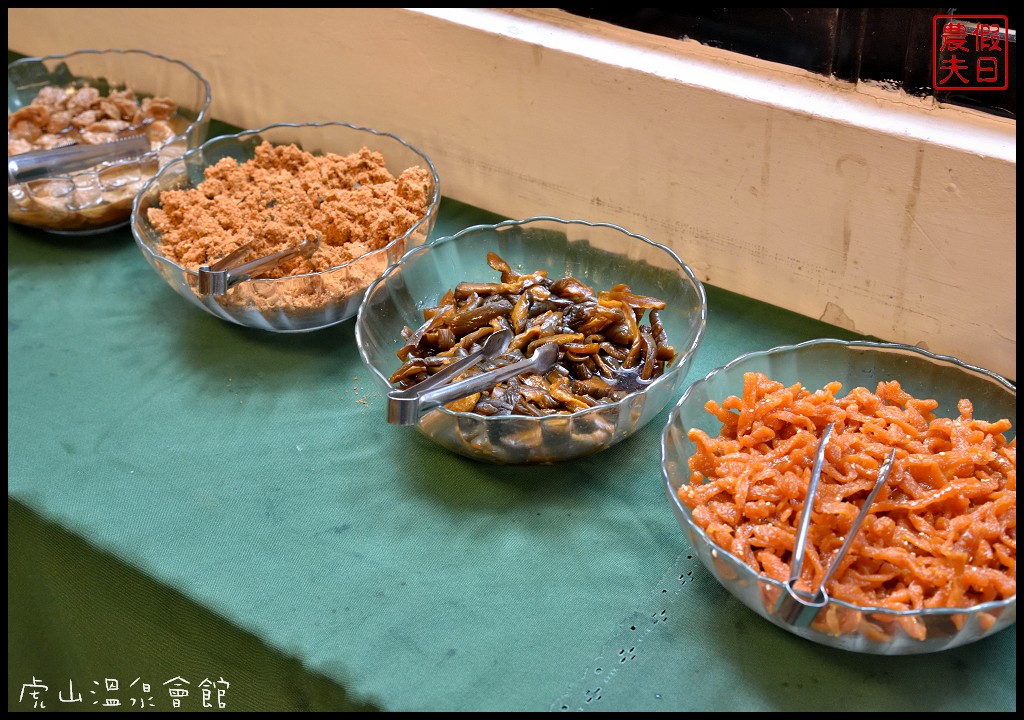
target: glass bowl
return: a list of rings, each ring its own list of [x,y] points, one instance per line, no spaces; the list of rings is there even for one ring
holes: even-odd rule
[[[757,371],[788,387],[798,382],[811,393],[837,380],[843,388],[833,394],[838,398],[859,386],[875,392],[879,382],[895,380],[914,398],[935,400],[939,406],[932,412],[939,418],[959,418],[958,402],[964,397],[973,403],[974,418],[994,422],[1005,418],[1012,424],[1004,439],[1013,443],[1013,480],[1008,483],[1015,509],[1015,385],[992,372],[908,345],[822,339],[745,354],[691,384],[671,411],[662,436],[662,472],[669,501],[691,547],[712,575],[735,597],[759,615],[782,628],[814,642],[851,651],[887,655],[927,653],[974,642],[1016,623],[1015,576],[1013,595],[965,607],[941,607],[898,610],[859,606],[830,597],[812,619],[793,617],[780,600],[786,591],[785,581],[763,575],[731,551],[714,543],[694,518],[694,510],[679,497],[679,489],[691,483],[690,458],[699,457],[698,445],[690,436],[690,430],[700,430],[715,439],[723,425],[705,406],[712,401],[721,405],[729,396],[744,397],[744,374]],[[906,476],[900,477],[900,456],[886,485],[893,488],[893,502],[899,502]],[[802,509],[811,463],[803,458],[803,481],[791,501]],[[821,485],[812,527],[824,513]],[[876,504],[889,498],[885,489],[872,504],[889,513],[893,509]],[[856,538],[868,531],[875,513],[871,511]],[[844,558],[849,562],[859,551],[855,541]],[[703,510],[712,509],[709,499],[694,501]],[[838,571],[829,587],[835,588],[846,570]],[[824,559],[832,550],[821,552],[821,566],[827,566]],[[698,483],[705,480],[703,472],[694,478]],[[830,461],[827,454],[822,484]],[[782,575],[790,572],[787,558]],[[796,526],[795,510],[789,520]]]
[[[86,235],[105,232],[128,223],[135,194],[160,166],[202,143],[208,131],[211,99],[210,84],[188,64],[143,50],[83,50],[67,54],[19,59],[8,65],[9,155],[69,142],[101,144],[126,134],[146,133],[152,149],[139,157],[104,163],[90,168],[9,185],[8,221],[62,235]],[[63,96],[48,89],[47,102],[33,103],[42,88],[74,89]],[[11,116],[18,118],[12,128]]]
[[[137,194],[132,214],[132,233],[148,264],[184,299],[217,317],[236,324],[274,332],[307,332],[334,325],[354,316],[367,285],[408,250],[426,242],[436,221],[441,196],[438,174],[429,156],[393,134],[340,122],[319,123],[282,123],[213,138],[163,167]],[[219,206],[197,221],[185,216],[179,225],[195,225],[189,239],[198,249],[190,255],[182,255],[180,246],[164,245],[164,238],[151,219],[163,211],[162,192],[195,191],[215,167],[243,166],[255,158],[260,147],[282,152],[283,163],[293,163],[295,152],[326,164],[315,172],[332,186],[311,199],[307,182],[299,192],[291,174],[287,184],[280,182],[279,169],[267,174],[262,189],[253,185],[254,206],[247,203],[244,219],[215,215],[225,210]],[[217,256],[281,233],[290,233],[297,226],[309,231],[318,241],[306,265],[281,265],[233,277],[229,288],[212,291],[201,276],[202,268],[216,268]],[[288,189],[299,210],[276,199]],[[415,167],[416,180],[408,182],[399,176]],[[210,197],[229,194],[228,186],[222,184]],[[395,206],[407,198],[416,213]],[[249,185],[251,177],[241,176],[240,185]],[[218,245],[204,246],[216,237]]]
[[[616,401],[567,414],[554,414],[537,417],[511,414],[489,416],[439,407],[421,415],[416,427],[425,436],[453,452],[482,461],[506,464],[543,464],[574,459],[606,449],[640,429],[675,397],[705,330],[707,305],[704,289],[688,266],[669,248],[611,224],[543,217],[532,218],[471,227],[409,252],[369,287],[357,316],[355,331],[361,358],[387,391],[394,389],[389,379],[402,363],[396,353],[404,345],[403,328],[418,328],[424,321],[424,310],[437,304],[446,292],[461,282],[495,282],[499,274],[488,265],[488,253],[494,252],[520,274],[543,270],[553,279],[572,276],[599,292],[624,282],[635,294],[653,296],[668,303],[659,315],[676,357],[653,383]]]

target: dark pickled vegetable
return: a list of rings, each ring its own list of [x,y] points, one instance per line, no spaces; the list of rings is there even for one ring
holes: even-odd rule
[[[540,345],[555,343],[559,350],[559,360],[546,374],[525,373],[489,390],[449,403],[449,409],[486,415],[516,415],[537,416],[571,413],[620,400],[628,394],[642,390],[662,374],[676,356],[657,313],[667,305],[660,299],[635,294],[625,283],[599,293],[576,277],[549,278],[545,270],[521,275],[494,252],[488,254],[488,265],[501,275],[494,283],[461,283],[447,292],[436,306],[424,310],[424,322],[418,329],[404,328],[402,336],[405,343],[396,355],[404,362],[389,379],[399,389],[408,389],[472,351],[491,333],[508,328],[515,334],[506,352],[498,359],[467,371],[467,376],[530,357]]]

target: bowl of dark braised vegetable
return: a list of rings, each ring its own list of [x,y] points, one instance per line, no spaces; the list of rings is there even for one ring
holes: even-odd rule
[[[671,248],[613,224],[545,217],[474,226],[409,251],[369,286],[357,314],[355,333],[361,358],[388,394],[388,421],[397,425],[415,425],[422,434],[451,451],[481,461],[506,464],[541,464],[570,460],[597,453],[631,436],[674,400],[705,332],[707,309],[705,290],[690,268]]]

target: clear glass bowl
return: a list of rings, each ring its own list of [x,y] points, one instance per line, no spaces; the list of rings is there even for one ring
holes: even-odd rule
[[[64,235],[86,235],[105,232],[128,223],[135,194],[163,164],[197,146],[206,138],[210,119],[211,92],[209,83],[188,64],[143,50],[83,50],[67,54],[19,59],[8,65],[8,114],[13,113],[31,104],[40,89],[46,86],[68,87],[89,84],[105,96],[115,90],[131,89],[138,99],[167,96],[178,108],[171,119],[172,129],[158,134],[155,125],[145,127],[154,149],[139,158],[110,163],[64,175],[9,185],[8,202],[8,221]]]
[[[425,243],[435,224],[440,201],[440,181],[431,159],[396,135],[339,122],[321,123],[282,123],[214,138],[163,167],[138,193],[132,214],[132,228],[135,240],[149,264],[176,292],[192,304],[226,321],[250,327],[281,333],[314,331],[345,321],[355,315],[367,285],[408,250]],[[383,155],[388,172],[396,178],[409,167],[420,166],[429,172],[428,204],[424,217],[383,247],[363,254],[352,260],[316,273],[246,279],[231,287],[223,296],[200,291],[198,268],[186,268],[165,256],[161,250],[161,236],[148,218],[148,210],[159,206],[162,191],[193,188],[204,180],[204,170],[224,158],[233,158],[241,164],[254,157],[255,148],[265,141],[275,146],[293,144],[317,156],[330,153],[348,156],[365,148]]]
[[[904,390],[919,399],[932,398],[940,403],[934,414],[939,417],[959,417],[957,402],[963,397],[973,401],[975,418],[995,421],[1007,417],[1014,426],[1006,435],[1008,441],[1016,436],[1016,387],[1005,378],[946,356],[936,355],[910,345],[823,339],[746,354],[691,384],[671,411],[662,436],[662,472],[669,501],[691,547],[711,574],[734,596],[763,618],[793,633],[818,643],[857,652],[887,655],[928,653],[973,642],[1015,624],[1016,598],[984,603],[967,609],[939,608],[909,612],[857,607],[833,598],[818,613],[833,614],[833,619],[861,621],[856,631],[836,634],[784,619],[774,611],[785,585],[759,574],[741,559],[715,544],[693,520],[691,508],[680,500],[677,490],[690,482],[689,458],[695,453],[695,445],[688,437],[689,429],[698,428],[716,438],[722,425],[704,406],[711,400],[721,403],[729,395],[742,396],[744,372],[760,372],[787,386],[798,382],[813,392],[836,380],[843,384],[843,395],[859,385],[874,391],[879,381],[898,379]],[[901,624],[908,619],[917,620],[915,632],[924,627],[924,640],[909,636]]]
[[[424,311],[460,282],[494,282],[497,273],[487,264],[487,253],[494,252],[521,273],[545,270],[552,279],[572,275],[597,290],[607,290],[617,283],[627,283],[636,294],[654,296],[668,303],[659,315],[676,356],[669,368],[651,385],[616,402],[568,414],[531,417],[518,415],[486,416],[471,412],[455,412],[443,407],[425,412],[417,426],[421,433],[451,451],[477,460],[507,464],[537,464],[571,460],[603,450],[631,435],[646,424],[675,397],[705,330],[707,305],[704,289],[689,267],[669,248],[611,224],[541,217],[471,227],[408,253],[370,286],[357,315],[355,331],[361,358],[387,391],[392,389],[389,379],[401,363],[396,353],[403,344],[402,328],[421,326]]]

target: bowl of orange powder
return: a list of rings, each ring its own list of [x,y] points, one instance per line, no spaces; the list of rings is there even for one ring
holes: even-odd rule
[[[340,122],[282,123],[214,138],[163,167],[136,196],[130,219],[135,240],[150,266],[185,300],[208,313],[233,323],[273,332],[306,332],[333,326],[354,316],[367,286],[407,251],[426,242],[433,228],[440,202],[440,181],[433,162],[426,154],[397,135]]]
[[[929,653],[980,640],[1016,624],[1016,387],[1009,379],[950,357],[899,344],[822,339],[746,354],[691,384],[672,410],[662,435],[662,471],[668,498],[688,543],[710,573],[738,600],[770,622],[811,641],[855,652],[891,655]],[[793,562],[801,520],[809,501],[811,508],[802,562]],[[816,492],[807,498],[814,461],[824,436],[826,441]],[[868,498],[890,453],[892,469],[873,498]],[[847,536],[866,501],[871,504],[849,544]],[[794,595],[806,612],[791,613]]]

